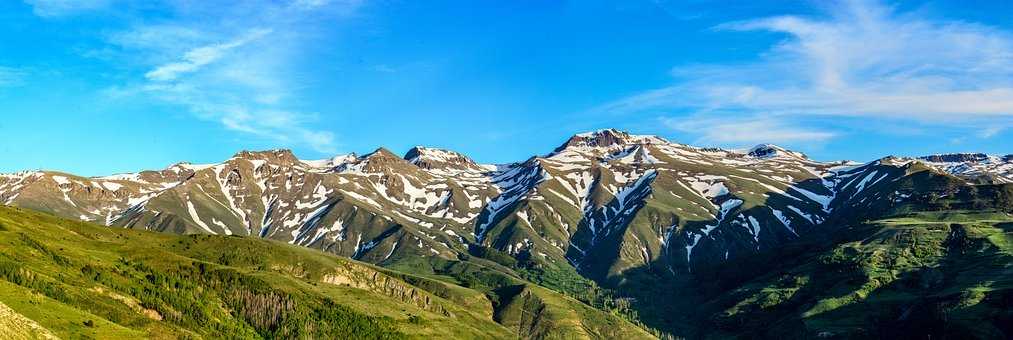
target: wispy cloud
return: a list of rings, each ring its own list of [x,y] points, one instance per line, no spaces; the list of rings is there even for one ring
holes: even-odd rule
[[[23,69],[8,67],[0,66],[0,87],[5,87],[18,86],[24,83],[27,72]]]
[[[769,122],[779,121],[779,126],[792,126],[802,117],[858,117],[912,121],[921,124],[976,126],[989,129],[982,136],[990,135],[1013,123],[1013,33],[996,28],[968,22],[935,20],[915,12],[902,13],[889,6],[870,0],[850,0],[831,7],[824,18],[784,16],[729,23],[715,27],[720,31],[743,32],[763,31],[784,34],[785,38],[753,62],[740,64],[700,65],[673,69],[676,85],[648,91],[605,105],[602,110],[614,112],[674,111],[689,112],[705,117],[726,117],[749,122],[761,116],[763,124],[745,124],[757,129],[734,128],[739,133],[799,140],[824,140],[834,135],[822,133],[771,133]]]
[[[982,130],[978,135],[979,137],[984,138],[991,138],[1002,132],[1004,129],[1004,127],[996,126],[991,126],[993,127],[988,127]]]
[[[303,145],[325,153],[335,152],[335,135],[311,127],[320,116],[299,106],[299,96],[291,91],[302,86],[298,61],[302,52],[314,42],[310,40],[316,25],[307,21],[324,17],[328,20],[346,16],[360,5],[357,1],[296,0],[284,3],[264,1],[255,5],[194,7],[181,6],[185,16],[174,21],[161,22],[156,25],[139,25],[128,31],[110,34],[107,39],[110,45],[121,51],[120,57],[139,64],[145,70],[136,81],[105,91],[111,97],[142,95],[185,107],[197,118],[219,122],[223,128],[259,138],[288,145]]]
[[[104,8],[110,4],[112,0],[24,0],[25,3],[31,5],[35,14],[42,17],[57,17],[75,14],[86,11],[90,11]]]
[[[694,143],[705,145],[723,144],[746,145],[765,143],[772,143],[787,144],[799,142],[823,142],[835,137],[837,133],[789,123],[780,120],[763,117],[756,117],[729,119],[723,118],[681,118],[665,117],[660,120],[666,127],[686,133],[698,136]]]
[[[350,14],[357,10],[363,3],[363,0],[297,0],[292,3],[292,7],[308,10],[311,10],[329,6],[333,9],[343,14]]]
[[[162,65],[145,74],[146,78],[153,81],[169,81],[177,79],[181,75],[197,71],[202,67],[219,60],[233,49],[245,45],[270,33],[272,31],[265,29],[255,29],[245,35],[232,41],[194,48],[184,54],[181,61],[174,62]]]

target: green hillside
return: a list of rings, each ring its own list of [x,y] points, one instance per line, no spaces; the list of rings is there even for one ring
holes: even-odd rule
[[[949,177],[928,177],[921,171],[867,195],[885,199],[865,201],[864,214],[841,208],[846,214],[825,230],[747,258],[734,259],[719,266],[701,268],[691,276],[669,278],[647,271],[632,276],[620,292],[642,302],[637,307],[648,324],[690,338],[758,337],[763,338],[1008,338],[1013,332],[1013,215],[1012,185],[963,186]],[[919,196],[902,203],[881,193],[914,190]],[[859,216],[879,216],[866,220]]]
[[[741,284],[727,292],[715,296],[700,308],[707,312],[708,337],[742,336],[763,328],[765,337],[791,338],[819,336],[893,338],[920,335],[948,338],[1001,338],[1013,332],[1013,229],[1013,219],[1007,215],[960,212],[942,212],[878,220],[845,228],[831,236],[833,242],[813,241],[739,265],[748,268],[764,261],[777,264],[763,273],[747,271],[738,274]]]
[[[520,281],[512,282],[512,294],[490,294],[438,280],[391,271],[309,249],[255,238],[199,235],[182,236],[107,227],[62,219],[17,208],[0,207],[0,336],[7,338],[86,338],[105,339],[128,338],[329,338],[336,334],[361,339],[440,338],[470,339],[481,338],[601,338],[619,334],[627,338],[649,338],[648,334],[619,319],[548,290]],[[609,330],[596,329],[596,325],[607,325]]]
[[[381,149],[367,155],[320,161],[300,161],[288,150],[241,152],[223,163],[199,166],[180,164],[161,171],[90,178],[40,171],[0,176],[0,200],[15,208],[0,208],[0,311],[5,317],[0,338],[77,337],[112,338],[327,338],[340,333],[362,338],[549,339],[916,337],[998,338],[1010,336],[1011,225],[1013,218],[1013,183],[982,180],[967,169],[978,169],[975,155],[943,155],[930,160],[888,157],[864,164],[816,162],[799,153],[766,144],[746,151],[698,148],[614,130],[575,135],[551,154],[501,166],[481,166],[460,153],[418,147],[403,158]]]

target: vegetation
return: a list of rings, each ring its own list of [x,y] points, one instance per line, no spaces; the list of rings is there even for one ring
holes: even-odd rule
[[[388,264],[388,268],[419,274],[472,289],[483,293],[492,304],[496,315],[503,315],[503,311],[515,307],[511,305],[519,297],[523,300],[528,296],[551,295],[560,294],[573,301],[587,306],[575,307],[566,307],[566,309],[588,309],[596,312],[578,318],[585,320],[602,318],[601,325],[618,324],[626,326],[618,321],[622,320],[636,326],[655,337],[664,337],[669,334],[661,330],[652,328],[641,321],[637,310],[633,306],[633,298],[618,295],[614,290],[600,286],[596,282],[582,276],[569,266],[551,266],[539,264],[532,261],[518,261],[507,255],[494,249],[472,245],[470,255],[463,256],[460,261],[453,261],[432,257],[421,257],[403,258]],[[527,289],[533,283],[548,289],[536,290]],[[628,334],[647,336],[641,331],[624,331]],[[423,284],[416,279],[406,278],[417,285]],[[519,294],[518,291],[526,291],[528,295]]]
[[[361,339],[400,339],[421,331],[409,331],[426,323],[426,318],[439,317],[392,298],[380,297],[384,307],[403,312],[403,317],[362,312],[337,301],[366,293],[349,289],[321,288],[318,279],[331,266],[340,266],[344,260],[321,254],[316,257],[300,257],[305,250],[251,239],[198,236],[183,237],[108,228],[64,220],[11,208],[0,208],[0,245],[0,302],[62,337],[79,338],[164,337],[189,338],[211,337],[250,338],[326,338],[338,333]],[[287,266],[317,269],[316,274],[299,276],[265,269]],[[497,329],[486,324],[477,327]],[[336,289],[346,294],[333,294]]]
[[[1013,214],[1013,185],[972,185],[922,171],[913,173],[862,192],[847,204],[833,206],[834,215],[816,231],[725,261],[701,261],[689,272],[642,254],[641,249],[625,250],[617,239],[613,250],[624,259],[618,266],[586,266],[578,270],[568,264],[533,260],[530,253],[513,254],[473,244],[454,259],[396,254],[383,260],[384,269],[300,247],[255,238],[201,235],[180,236],[103,227],[12,208],[0,208],[0,312],[26,326],[15,329],[0,322],[0,338],[59,336],[73,338],[330,338],[334,333],[362,339],[447,338],[605,339],[743,337],[784,338],[842,337],[847,338],[947,337],[1002,338],[1013,334]],[[629,224],[633,231],[653,228],[645,218]],[[663,226],[673,221],[658,217]],[[694,255],[707,256],[703,247]]]
[[[1013,263],[1013,218],[1002,213],[939,211],[933,213],[913,214],[860,223],[840,229],[826,237],[803,239],[798,244],[734,265],[739,268],[756,265],[758,269],[736,274],[716,271],[704,278],[718,280],[728,290],[705,295],[703,302],[696,310],[701,316],[696,319],[702,326],[695,334],[713,336],[754,336],[757,329],[764,329],[763,337],[789,338],[808,337],[855,337],[892,338],[925,335],[934,338],[1003,338],[1013,332],[1013,277],[1008,274],[1009,263]]]
[[[506,274],[492,261],[426,263],[430,275],[406,274],[402,271],[378,268],[309,249],[252,238],[199,235],[182,236],[112,228],[65,220],[21,209],[0,207],[0,291],[0,301],[18,315],[37,323],[42,331],[69,338],[330,338],[336,333],[352,339],[449,338],[575,338],[650,337],[630,324],[576,301]],[[538,311],[537,326],[497,316],[513,314],[520,305],[516,295],[503,295],[503,286],[525,287],[524,299],[541,302],[547,307]],[[412,268],[406,260],[400,268],[419,272],[420,264]]]

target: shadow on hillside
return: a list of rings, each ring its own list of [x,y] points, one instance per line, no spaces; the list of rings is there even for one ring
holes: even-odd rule
[[[606,278],[601,274],[589,276],[604,286],[615,288],[619,295],[630,299],[632,307],[648,327],[665,330],[680,336],[699,336],[696,331],[707,328],[698,325],[709,325],[719,331],[734,332],[749,324],[761,328],[766,325],[733,318],[720,318],[716,313],[729,309],[750,292],[748,284],[763,278],[773,280],[785,274],[788,269],[801,267],[817,260],[818,255],[832,250],[836,245],[871,236],[876,230],[854,228],[857,219],[837,217],[833,212],[826,212],[823,205],[813,200],[799,200],[766,190],[766,197],[761,203],[744,210],[733,209],[726,218],[721,216],[708,221],[685,221],[681,230],[669,240],[668,252],[647,264],[626,270],[616,277]],[[796,182],[792,186],[823,195],[829,195],[821,179],[814,178]],[[757,218],[761,229],[758,235],[743,224],[733,224],[732,219],[740,214]],[[610,244],[606,257],[617,257],[622,249],[619,239],[630,225],[624,224]],[[692,241],[687,231],[700,234],[701,228],[721,224],[693,245],[691,256],[687,256],[687,247]],[[892,207],[892,200],[881,199],[882,204],[875,210],[884,212]],[[801,332],[784,336],[806,336],[800,320],[793,327]],[[805,216],[791,211],[793,207],[800,211],[812,213]],[[739,192],[733,183],[727,183],[731,192]],[[789,195],[805,198],[803,193],[795,191]],[[885,181],[876,185],[881,187],[894,186]],[[777,209],[782,214],[778,217],[771,208]],[[781,219],[786,219],[791,227],[785,225]],[[678,222],[678,215],[671,218]],[[838,202],[829,202],[831,207]]]
[[[650,327],[666,330],[676,335],[694,338],[704,336],[778,338],[812,338],[829,335],[872,338],[963,338],[969,335],[980,338],[1004,338],[1013,334],[1013,282],[1007,274],[1013,266],[1013,256],[995,248],[984,247],[982,237],[970,242],[957,233],[945,241],[946,252],[937,262],[923,263],[898,275],[893,281],[881,286],[870,280],[866,260],[876,255],[872,252],[834,257],[836,245],[879,237],[894,241],[894,234],[875,235],[882,231],[880,226],[866,225],[837,233],[832,242],[823,244],[801,240],[779,250],[732,260],[725,265],[701,270],[678,279],[665,276],[646,265],[627,272],[628,284],[618,288],[634,300],[633,309],[662,317],[644,317],[643,322]],[[900,269],[899,264],[890,262],[875,265],[881,270]],[[870,285],[866,296],[859,298],[856,294]],[[814,310],[819,311],[802,321],[803,313]],[[653,276],[657,281],[642,280]]]
[[[627,300],[645,326],[667,332],[680,337],[695,337],[701,322],[707,319],[698,312],[701,306],[720,294],[735,288],[752,279],[770,272],[772,267],[797,262],[804,262],[803,255],[820,249],[819,245],[827,243],[824,236],[813,236],[811,224],[795,231],[808,238],[803,240],[781,224],[766,206],[782,206],[792,203],[808,211],[822,211],[822,207],[813,202],[799,202],[771,194],[761,205],[745,210],[735,210],[728,212],[732,217],[742,213],[753,216],[764,216],[764,229],[761,233],[759,250],[753,236],[745,228],[733,227],[728,219],[721,222],[719,218],[703,221],[685,221],[681,230],[669,240],[668,252],[644,265],[627,269],[617,276],[609,277],[608,259],[618,259],[622,250],[622,241],[633,217],[628,218],[593,250],[589,259],[598,261],[581,263],[581,273],[606,287],[614,288],[620,297]],[[719,226],[693,246],[691,271],[687,262],[686,247],[689,241],[684,231],[698,232],[702,229],[720,222]],[[815,179],[795,184],[806,188],[823,184]],[[681,221],[679,215],[672,215],[671,219],[677,226]],[[727,249],[734,249],[727,259],[725,259]],[[572,248],[567,256],[577,255]],[[586,220],[580,224],[586,229]]]

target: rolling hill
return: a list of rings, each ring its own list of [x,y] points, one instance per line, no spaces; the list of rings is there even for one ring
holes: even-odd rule
[[[330,338],[335,334],[358,339],[445,338],[465,339],[482,338],[651,338],[649,334],[626,322],[548,290],[508,277],[498,291],[487,294],[440,280],[396,272],[309,249],[257,238],[204,235],[186,236],[113,228],[59,218],[26,210],[2,207],[0,211],[0,333],[6,338],[279,338]]]

